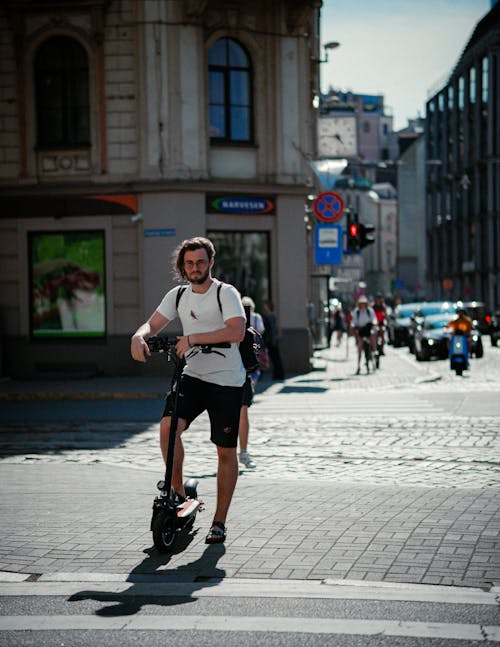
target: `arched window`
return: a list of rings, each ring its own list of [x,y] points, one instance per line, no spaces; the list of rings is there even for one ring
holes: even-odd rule
[[[57,36],[49,39],[41,45],[35,57],[34,72],[36,99],[37,147],[70,147],[90,145],[89,72],[87,55],[83,46],[73,38],[62,36]]]
[[[241,45],[231,38],[221,38],[211,48],[208,56],[209,88],[209,116],[210,140],[214,143],[232,142],[237,143],[251,143],[253,139],[253,109],[251,67],[249,57]]]

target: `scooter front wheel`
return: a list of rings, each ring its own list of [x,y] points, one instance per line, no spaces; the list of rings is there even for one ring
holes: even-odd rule
[[[176,536],[176,519],[172,517],[172,515],[164,511],[160,511],[156,515],[152,523],[153,542],[156,548],[161,552],[169,552],[172,550]]]

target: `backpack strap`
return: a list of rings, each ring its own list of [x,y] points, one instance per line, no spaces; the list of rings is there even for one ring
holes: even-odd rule
[[[222,308],[220,296],[221,289],[224,283],[220,282],[217,288],[217,297],[218,305],[221,313],[222,315]]]
[[[177,293],[176,298],[176,310],[178,310],[179,303],[180,299],[187,288],[187,286],[180,286]]]

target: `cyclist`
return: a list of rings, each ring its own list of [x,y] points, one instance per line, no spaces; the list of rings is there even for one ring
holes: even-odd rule
[[[369,338],[373,354],[376,349],[376,336],[374,332],[377,322],[374,310],[370,307],[366,296],[362,295],[358,299],[357,306],[352,313],[352,317],[351,324],[356,336],[356,340],[358,352],[358,361],[356,374],[359,375],[361,358],[363,350],[363,338]]]
[[[239,293],[233,286],[224,283],[220,292],[220,308],[217,295],[219,282],[211,276],[215,253],[213,243],[208,238],[198,237],[183,241],[174,252],[174,269],[178,278],[189,283],[177,305],[178,286],[168,292],[156,310],[146,322],[138,328],[131,341],[131,354],[136,361],[145,362],[150,353],[146,340],[160,331],[178,316],[182,324],[183,334],[179,336],[176,348],[177,355],[187,360],[180,383],[178,395],[179,416],[174,456],[172,486],[181,499],[185,497],[182,472],[184,452],[181,436],[193,420],[206,410],[209,414],[211,429],[211,441],[216,445],[218,457],[216,512],[205,543],[223,543],[226,538],[226,518],[238,477],[237,443],[240,411],[246,374],[237,345],[244,338],[246,322],[245,313]],[[171,418],[173,413],[171,398],[167,399],[160,425],[160,443],[164,461],[167,456]],[[214,344],[228,341],[232,345],[221,354],[189,352],[193,346],[199,344]]]
[[[373,308],[377,322],[378,326],[377,331],[377,336],[380,341],[380,355],[384,355],[385,335],[385,328],[387,316],[387,311],[383,296],[381,293],[377,293],[375,297]]]

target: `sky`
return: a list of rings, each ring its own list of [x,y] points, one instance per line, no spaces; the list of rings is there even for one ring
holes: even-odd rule
[[[398,130],[407,126],[407,119],[425,115],[425,103],[430,93],[438,91],[446,82],[478,22],[490,9],[490,0],[323,0],[321,15],[321,44],[336,40],[341,46],[329,51],[329,62],[321,64],[321,90],[326,93],[331,84],[335,89],[350,90],[362,94],[384,94],[384,104],[394,116],[394,129]]]

